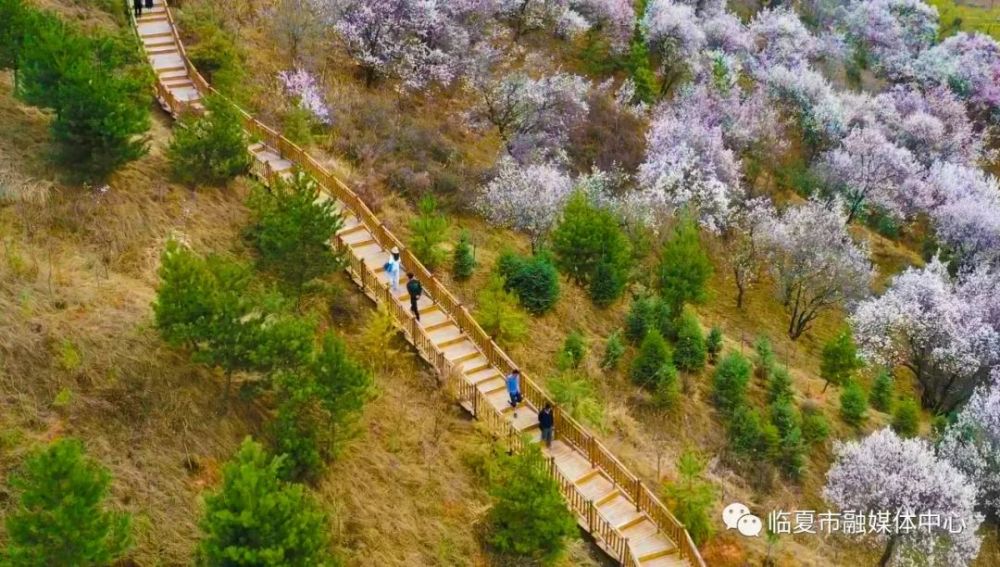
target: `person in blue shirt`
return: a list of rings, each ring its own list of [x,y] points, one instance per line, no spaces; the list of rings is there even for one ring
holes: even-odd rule
[[[506,377],[507,390],[510,398],[510,404],[514,411],[513,416],[515,419],[517,416],[517,408],[522,398],[519,381],[520,377],[520,373],[518,369],[513,369],[510,375]]]

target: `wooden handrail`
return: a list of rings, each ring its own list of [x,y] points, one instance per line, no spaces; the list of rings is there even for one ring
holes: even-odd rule
[[[248,134],[293,163],[315,179],[321,189],[340,202],[356,216],[383,249],[399,247],[403,264],[424,282],[425,293],[453,320],[492,365],[505,374],[518,367],[482,328],[468,310],[407,248],[394,234],[387,230],[370,209],[345,183],[297,145],[255,117],[209,84],[191,62],[178,35],[178,28],[169,7],[164,3],[173,38],[192,82],[200,93],[216,95],[236,109]],[[612,480],[678,547],[680,555],[699,567],[704,567],[704,562],[685,528],[650,490],[634,475],[598,440],[571,416],[565,414],[537,384],[522,372],[522,387],[526,400],[536,408],[550,402],[556,409],[556,431],[559,439],[573,446],[584,454]],[[524,442],[520,433],[485,397],[479,390],[457,375],[455,369],[421,326],[407,323],[412,320],[390,291],[360,259],[348,254],[348,268],[358,280],[364,291],[383,303],[423,357],[435,366],[447,386],[461,402],[469,404],[476,415],[494,435],[505,440],[511,450],[520,450]],[[592,509],[583,511],[579,502],[587,501],[573,483],[559,472],[557,467],[550,468],[570,506],[580,517],[588,517],[592,533],[603,541],[610,554],[627,566],[636,563],[625,540]],[[154,87],[158,99],[175,117],[191,109],[191,103],[177,99],[158,76]],[[270,182],[275,174],[268,166],[255,164],[251,173]],[[338,239],[334,245],[344,247],[344,243]]]

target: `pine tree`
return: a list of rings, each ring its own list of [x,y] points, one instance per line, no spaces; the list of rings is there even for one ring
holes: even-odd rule
[[[668,307],[661,299],[646,296],[639,296],[634,299],[625,321],[625,335],[629,342],[636,345],[640,344],[648,332],[654,330],[660,332],[661,336],[669,337],[674,334],[673,316]]]
[[[85,455],[83,445],[75,439],[60,439],[28,458],[21,473],[11,477],[10,485],[19,494],[15,505],[8,508],[6,517],[7,539],[4,565],[32,567],[112,564],[122,557],[131,544],[129,515],[108,511],[106,503],[112,478],[107,469]]]
[[[777,453],[780,441],[780,437],[775,426],[762,420],[759,413],[745,404],[740,404],[733,412],[728,422],[728,428],[729,448],[738,456],[746,457],[755,462],[767,462]]]
[[[640,347],[639,352],[633,361],[630,371],[630,376],[634,384],[652,389],[656,387],[663,366],[668,365],[672,366],[672,358],[669,346],[659,333],[654,331],[647,334]]]
[[[16,91],[16,77],[19,59],[25,35],[28,31],[32,16],[22,0],[0,0],[0,69],[7,70],[15,70],[15,93]]]
[[[546,563],[554,561],[564,550],[568,539],[575,537],[577,530],[576,520],[566,507],[555,480],[548,475],[546,462],[537,445],[527,444],[523,452],[510,456],[503,455],[492,469],[489,492],[494,502],[489,512],[490,533],[488,538],[491,543],[499,552],[531,557]]]
[[[189,185],[203,184],[221,186],[249,169],[251,161],[247,148],[248,142],[240,121],[240,116],[235,108],[225,98],[208,96],[202,101],[208,111],[204,114],[187,113],[181,117],[174,129],[174,135],[167,150],[173,174],[176,180]]]
[[[802,409],[802,424],[801,428],[804,441],[809,444],[813,445],[821,443],[827,439],[829,435],[829,424],[826,418],[817,407],[809,405],[804,405]]]
[[[721,330],[718,326],[713,326],[708,335],[706,341],[706,349],[710,363],[714,365],[716,363],[718,356],[722,349],[723,343],[723,335]]]
[[[623,292],[631,257],[629,242],[619,225],[619,221],[612,212],[594,205],[583,191],[576,191],[569,199],[563,210],[561,221],[551,235],[552,247],[558,267],[579,285],[590,284],[591,298],[600,305],[608,305]]]
[[[650,65],[650,57],[643,31],[640,24],[636,23],[631,41],[625,66],[635,86],[635,101],[650,104],[655,101],[657,89],[655,76]]]
[[[799,416],[789,399],[785,398],[777,401],[771,405],[771,420],[778,431],[779,439],[777,454],[777,463],[788,478],[795,479],[801,478],[805,462],[805,447]]]
[[[504,279],[506,289],[515,292],[522,306],[530,313],[537,316],[545,313],[552,309],[559,298],[560,290],[558,272],[548,255],[542,253],[527,257],[520,256],[511,252],[506,252],[497,260],[497,271]]]
[[[528,316],[520,307],[516,296],[505,289],[505,282],[501,276],[494,274],[487,285],[478,295],[478,306],[476,312],[476,318],[486,333],[496,340],[503,342],[515,342],[521,339],[527,332]]]
[[[679,313],[685,303],[701,303],[707,298],[707,283],[713,272],[711,261],[702,246],[697,225],[689,216],[680,221],[663,247],[659,271],[660,293],[673,313]]]
[[[343,224],[343,216],[337,210],[332,199],[320,200],[320,189],[313,178],[301,171],[295,173],[290,181],[279,180],[269,189],[259,186],[248,203],[254,215],[253,223],[248,232],[259,254],[259,263],[262,268],[274,272],[291,289],[297,299],[301,297],[303,286],[310,281],[325,276],[343,268],[345,264],[344,253],[331,248],[330,242]]]
[[[713,391],[712,395],[713,401],[718,409],[725,414],[730,414],[739,407],[745,405],[746,392],[750,377],[750,365],[746,358],[736,352],[732,352],[720,361],[715,370],[713,377]]]
[[[684,310],[676,327],[676,339],[674,353],[674,361],[678,369],[689,372],[698,372],[704,367],[706,358],[706,350],[705,339],[696,316],[689,310]]]
[[[591,299],[598,307],[608,307],[623,294],[626,286],[626,270],[618,269],[610,262],[606,258],[602,258],[595,268],[589,287],[588,292]]]
[[[600,366],[602,369],[610,371],[616,369],[620,360],[625,352],[625,346],[620,329],[616,330],[609,336],[605,347],[605,351]]]
[[[441,264],[446,258],[446,253],[442,246],[446,238],[448,229],[448,222],[445,216],[438,211],[437,203],[432,195],[426,195],[419,203],[418,209],[419,213],[410,223],[410,229],[412,233],[411,244],[411,250],[424,265],[432,270]]]
[[[880,369],[873,382],[870,394],[870,402],[872,407],[879,411],[888,413],[892,411],[893,391],[893,381],[892,376],[887,369]]]
[[[782,367],[776,367],[773,371],[770,379],[767,384],[767,399],[768,403],[772,404],[780,400],[791,400],[793,396],[791,377],[787,369]]]
[[[705,463],[703,457],[693,450],[687,450],[682,453],[678,462],[679,480],[665,484],[663,492],[666,503],[677,518],[686,528],[696,545],[700,545],[709,539],[714,531],[711,512],[716,500],[716,492],[713,486],[704,479]]]
[[[863,389],[860,384],[853,380],[848,380],[843,386],[840,398],[840,402],[841,406],[840,411],[842,419],[847,423],[856,427],[862,425],[867,418],[866,411],[868,403],[867,398]]]
[[[762,335],[757,338],[754,344],[755,357],[754,364],[754,374],[761,383],[766,383],[770,378],[776,365],[776,358],[771,341],[768,337]]]
[[[587,350],[587,345],[586,340],[583,335],[579,330],[573,330],[568,335],[559,354],[558,361],[558,366],[562,369],[574,369],[578,368],[585,358]]]
[[[900,400],[895,409],[892,422],[892,429],[901,437],[909,438],[914,437],[919,433],[919,417],[920,413],[919,406],[914,399],[908,397]]]
[[[830,384],[840,385],[849,380],[855,370],[861,367],[861,363],[857,353],[857,349],[850,328],[846,327],[824,346],[821,355],[820,375],[825,380],[824,393]]]
[[[303,486],[281,480],[284,457],[270,458],[260,445],[247,437],[231,461],[224,466],[222,485],[219,490],[205,498],[205,509],[200,525],[203,535],[198,548],[199,561],[206,565],[260,565],[319,566],[331,564],[328,536],[327,521],[319,506]]]
[[[472,275],[477,265],[471,243],[471,235],[467,230],[463,230],[460,234],[459,240],[453,252],[453,259],[452,272],[456,281],[463,281],[468,280]]]

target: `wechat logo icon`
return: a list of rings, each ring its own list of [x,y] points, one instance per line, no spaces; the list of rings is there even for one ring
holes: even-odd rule
[[[737,529],[738,532],[747,537],[755,537],[759,536],[763,526],[760,518],[750,513],[750,509],[738,501],[727,506],[723,511],[723,521],[727,529]]]

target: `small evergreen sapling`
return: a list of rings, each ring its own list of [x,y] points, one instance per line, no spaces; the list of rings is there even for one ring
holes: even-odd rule
[[[702,246],[696,222],[689,217],[685,217],[675,228],[662,250],[659,276],[662,296],[673,313],[679,313],[685,303],[701,303],[707,298],[707,283],[713,272],[711,261]]]
[[[558,366],[562,369],[574,369],[579,368],[585,357],[587,350],[587,343],[582,333],[578,330],[573,330],[568,335],[558,356]]]
[[[646,388],[655,389],[660,377],[664,365],[672,365],[672,355],[669,347],[661,335],[655,331],[647,334],[640,347],[638,354],[632,362],[630,373],[633,383]]]
[[[506,252],[497,260],[497,270],[504,279],[505,289],[512,291],[516,294],[525,310],[534,315],[541,315],[552,309],[559,298],[560,290],[558,272],[551,260],[546,254],[542,253],[529,257],[520,256],[511,252]]]
[[[106,468],[86,456],[82,443],[73,439],[60,439],[28,458],[20,473],[11,477],[11,485],[18,495],[16,503],[8,508],[6,517],[7,541],[4,556],[9,566],[84,565],[109,565],[121,558],[131,545],[129,515],[108,511],[106,503],[112,478]]]
[[[667,504],[673,513],[688,531],[697,546],[709,539],[714,531],[711,512],[716,500],[716,489],[704,478],[705,464],[704,458],[693,450],[687,450],[682,453],[678,462],[679,477],[676,481],[667,483],[664,487],[663,493]]]
[[[655,330],[665,337],[671,336],[673,329],[672,316],[668,306],[660,299],[648,296],[639,296],[634,299],[625,321],[625,335],[629,342],[634,345],[640,344],[648,332]]]
[[[776,358],[771,341],[768,337],[762,335],[755,340],[754,347],[755,354],[754,367],[754,376],[762,383],[766,383],[770,378],[776,365]]]
[[[441,264],[446,258],[446,253],[442,246],[446,238],[448,227],[448,222],[444,215],[439,212],[436,200],[430,195],[426,195],[419,203],[418,209],[419,213],[410,223],[410,229],[413,235],[411,239],[411,250],[424,265],[432,270]]]
[[[801,426],[803,438],[808,444],[813,445],[821,443],[827,439],[829,435],[829,423],[819,408],[814,405],[803,405],[802,410],[802,426]]]
[[[477,319],[485,331],[494,339],[503,342],[515,342],[521,339],[526,333],[529,320],[528,315],[521,309],[516,295],[506,289],[504,280],[501,276],[494,274],[487,285],[478,295]]]
[[[718,326],[713,326],[708,335],[706,341],[706,348],[709,362],[714,365],[717,361],[718,356],[722,350],[723,342],[723,335],[721,330]]]
[[[216,96],[207,96],[204,101],[207,112],[201,115],[193,113],[183,114],[174,130],[174,134],[167,151],[173,175],[179,181],[192,186],[199,184],[220,186],[249,170],[251,158],[247,150],[248,142],[240,121],[240,117],[235,108],[226,100]]]
[[[825,380],[824,393],[830,384],[841,385],[851,378],[852,374],[862,365],[857,354],[857,347],[854,341],[850,328],[846,327],[831,340],[824,345],[821,356],[820,375]]]
[[[704,336],[696,316],[689,310],[684,310],[676,326],[676,337],[674,353],[674,361],[678,369],[688,372],[698,372],[704,367],[706,358],[706,348]]]
[[[468,230],[463,230],[460,234],[459,239],[453,252],[453,257],[452,272],[456,281],[466,281],[472,276],[477,264],[471,242],[471,236]]]
[[[746,392],[750,377],[750,363],[740,353],[732,352],[720,361],[715,370],[713,377],[713,384],[712,399],[717,408],[724,414],[730,414],[745,404]]]
[[[880,369],[873,382],[870,394],[870,398],[871,406],[877,410],[888,413],[892,411],[893,391],[893,381],[892,376],[888,370],[884,369]]]
[[[848,424],[859,428],[867,420],[867,407],[868,403],[866,395],[861,385],[853,380],[849,380],[844,386],[841,393],[840,400],[841,407],[840,410],[841,418]]]
[[[919,432],[919,417],[920,413],[919,406],[914,399],[908,397],[900,400],[895,409],[892,422],[892,429],[902,438],[911,438],[916,436]]]
[[[781,400],[792,400],[794,396],[792,389],[792,384],[790,375],[787,369],[782,367],[775,367],[767,384],[767,400],[770,405]]]
[[[625,344],[620,330],[615,330],[608,338],[600,365],[603,370],[610,371],[617,369],[620,360],[625,352]]]

